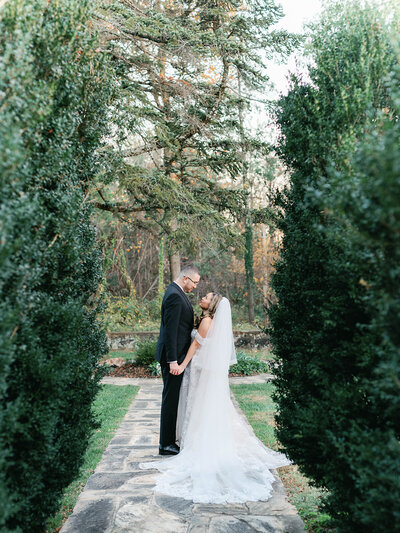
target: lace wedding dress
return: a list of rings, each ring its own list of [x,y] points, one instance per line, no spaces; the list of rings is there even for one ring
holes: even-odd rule
[[[189,411],[187,410],[188,404],[189,389],[191,381],[190,377],[192,360],[190,361],[184,372],[180,390],[178,408],[177,416],[176,439],[179,446],[183,449],[183,436],[185,432],[189,418]],[[195,338],[202,346],[205,340],[198,333],[196,329],[193,329],[191,335],[192,343]],[[192,379],[192,381],[192,391],[194,384]],[[194,373],[197,371],[194,368]]]
[[[222,298],[205,339],[196,333],[196,338],[200,344],[191,362],[188,374],[186,369],[182,384],[183,388],[180,401],[186,400],[186,406],[181,406],[178,416],[178,434],[181,450],[178,455],[152,462],[139,464],[142,469],[158,469],[161,473],[156,480],[155,491],[201,503],[239,503],[248,501],[267,500],[270,495],[274,478],[271,470],[289,464],[290,460],[284,455],[269,449],[260,442],[235,408],[230,397],[228,374],[230,365],[236,362],[229,300]]]

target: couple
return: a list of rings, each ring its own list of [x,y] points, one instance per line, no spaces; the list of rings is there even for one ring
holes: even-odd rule
[[[193,330],[194,316],[193,309],[185,293],[191,292],[199,283],[200,275],[196,267],[183,268],[178,279],[168,287],[163,300],[161,312],[161,327],[156,356],[161,365],[164,386],[162,398],[159,454],[174,456],[155,462],[140,464],[143,469],[157,468],[161,473],[157,479],[155,491],[200,503],[236,503],[269,499],[274,479],[271,469],[290,464],[286,456],[266,448],[257,438],[236,410],[231,400],[228,377],[229,367],[236,359],[233,337],[230,304],[228,300],[217,293],[208,293],[201,301],[202,313],[197,328]]]

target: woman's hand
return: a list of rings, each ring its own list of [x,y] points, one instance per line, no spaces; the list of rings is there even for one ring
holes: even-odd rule
[[[184,372],[184,371],[186,367],[185,365],[181,364],[179,365],[178,366],[178,374],[176,375],[179,375]]]

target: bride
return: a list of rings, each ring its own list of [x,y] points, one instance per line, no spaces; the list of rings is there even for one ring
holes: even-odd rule
[[[200,301],[203,311],[198,328],[192,334],[193,340],[185,359],[179,367],[179,372],[185,371],[181,388],[177,427],[177,438],[180,443],[180,454],[169,458],[139,465],[143,469],[156,468],[162,473],[157,477],[155,491],[190,500],[196,503],[242,503],[248,501],[267,500],[271,494],[274,477],[271,470],[291,463],[286,456],[267,448],[259,441],[234,407],[230,395],[228,376],[230,365],[236,363],[236,358],[233,337],[230,302],[218,293],[209,293]]]

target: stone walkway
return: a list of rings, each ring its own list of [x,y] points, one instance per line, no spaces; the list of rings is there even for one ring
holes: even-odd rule
[[[212,505],[198,504],[182,499],[153,493],[154,478],[159,472],[151,470],[139,470],[138,463],[158,458],[158,444],[159,418],[162,383],[161,379],[121,378],[106,377],[103,383],[123,385],[140,385],[140,390],[105,452],[93,475],[89,479],[75,506],[73,513],[62,528],[60,533],[245,533],[263,532],[272,533],[304,533],[304,525],[293,506],[288,503],[283,485],[275,473],[274,493],[267,502],[251,502],[235,505]],[[244,378],[229,378],[234,383],[258,383],[267,381],[270,377],[266,374]]]

